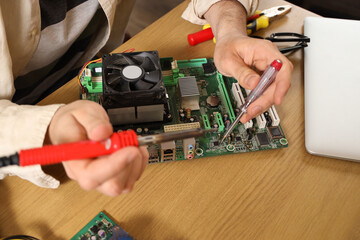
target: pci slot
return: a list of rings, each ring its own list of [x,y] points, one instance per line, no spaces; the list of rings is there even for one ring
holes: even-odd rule
[[[232,86],[232,93],[237,103],[237,108],[240,108],[245,103],[245,99],[241,90],[241,88],[239,84],[237,83],[233,83]],[[250,120],[244,124],[245,129],[247,129],[253,127],[253,122],[254,121]]]
[[[219,132],[225,131],[224,130],[225,128],[224,123],[222,119],[222,117],[220,113],[216,113],[215,117],[216,119],[216,121],[219,126]]]
[[[211,129],[211,124],[210,124],[208,116],[205,114],[201,116],[203,117],[202,118],[204,125],[205,129]]]
[[[266,119],[263,113],[261,114],[260,115],[256,117],[256,119],[258,126],[259,129],[262,129],[266,127],[266,123],[267,123]],[[247,94],[248,95],[249,95],[251,91],[247,89],[245,89],[245,90]]]
[[[235,116],[230,99],[226,89],[222,75],[219,73],[217,73],[218,86],[219,90],[220,90],[222,103],[224,104],[227,111],[229,115],[229,116],[232,123],[235,119]]]
[[[274,105],[268,110],[270,116],[272,119],[272,126],[279,126],[280,123],[280,119]]]

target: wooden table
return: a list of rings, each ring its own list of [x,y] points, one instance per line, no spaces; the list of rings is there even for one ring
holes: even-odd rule
[[[301,50],[289,57],[295,66],[292,76],[292,86],[283,104],[277,108],[281,119],[281,123],[289,143],[289,147],[284,149],[257,152],[149,165],[138,182],[133,193],[113,198],[105,196],[95,191],[87,192],[81,189],[76,182],[68,180],[60,166],[51,167],[46,169],[62,182],[60,189],[52,190],[39,188],[16,177],[10,177],[0,182],[1,201],[0,206],[0,235],[26,234],[45,239],[57,240],[68,239],[76,233],[98,213],[104,210],[122,227],[138,239],[360,239],[360,164],[351,162],[313,156],[307,153],[304,146],[303,61]],[[134,47],[137,51],[158,50],[161,57],[171,56],[178,60],[202,57],[212,57],[214,46],[211,41],[190,48],[186,39],[187,34],[200,30],[200,26],[192,25],[179,17],[186,6],[185,2],[171,12],[118,48],[116,53]],[[273,32],[285,31],[302,32],[304,16],[315,15],[295,6],[291,12],[285,17],[271,24],[269,28],[258,33],[266,37]],[[78,99],[77,82],[73,80],[43,101],[42,104],[61,102],[67,103]],[[269,1],[263,0],[259,9],[286,3],[279,0]]]

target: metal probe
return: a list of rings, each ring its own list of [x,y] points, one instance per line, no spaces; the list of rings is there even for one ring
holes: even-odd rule
[[[250,93],[245,102],[240,108],[240,112],[239,114],[231,125],[226,132],[223,137],[220,143],[224,142],[224,141],[234,129],[237,125],[244,114],[247,113],[247,110],[250,104],[254,102],[257,98],[261,96],[264,92],[271,84],[274,80],[276,76],[276,75],[281,68],[283,63],[279,60],[274,60],[263,73],[260,80],[258,84]]]
[[[146,136],[139,136],[138,138],[138,142],[139,146],[160,143],[170,141],[183,139],[195,137],[196,138],[202,136],[204,133],[209,132],[214,132],[218,130],[216,129],[211,129],[205,130],[200,128],[196,128],[196,129],[185,130],[158,134]]]

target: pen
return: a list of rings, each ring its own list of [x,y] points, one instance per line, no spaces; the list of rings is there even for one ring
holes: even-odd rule
[[[103,141],[85,141],[55,145],[48,145],[38,148],[22,150],[10,156],[4,157],[0,157],[0,168],[11,165],[25,166],[41,164],[42,165],[47,165],[59,163],[63,161],[73,160],[94,158],[105,155],[108,155],[122,148],[129,146],[141,146],[176,140],[202,136],[205,132],[213,132],[215,129],[204,130],[200,128],[194,129],[143,136],[137,136],[133,130],[129,130],[115,133],[109,138]]]
[[[240,108],[240,112],[223,137],[221,141],[221,143],[226,139],[236,126],[240,120],[241,117],[246,113],[249,106],[254,101],[263,94],[265,90],[269,87],[275,78],[278,72],[281,68],[283,63],[279,60],[274,60],[263,73],[258,84],[250,93],[245,102]]]

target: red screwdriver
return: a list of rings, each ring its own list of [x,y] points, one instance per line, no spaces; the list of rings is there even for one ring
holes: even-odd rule
[[[144,136],[137,136],[133,130],[129,130],[115,133],[109,138],[103,141],[86,141],[53,145],[49,145],[38,148],[23,150],[10,156],[4,157],[0,157],[0,167],[12,165],[26,166],[39,164],[44,165],[56,164],[61,162],[70,160],[87,159],[95,158],[101,156],[110,154],[122,148],[129,146],[141,146],[176,140],[202,136],[206,132],[217,131],[214,129],[204,130],[200,128],[187,130]]]

